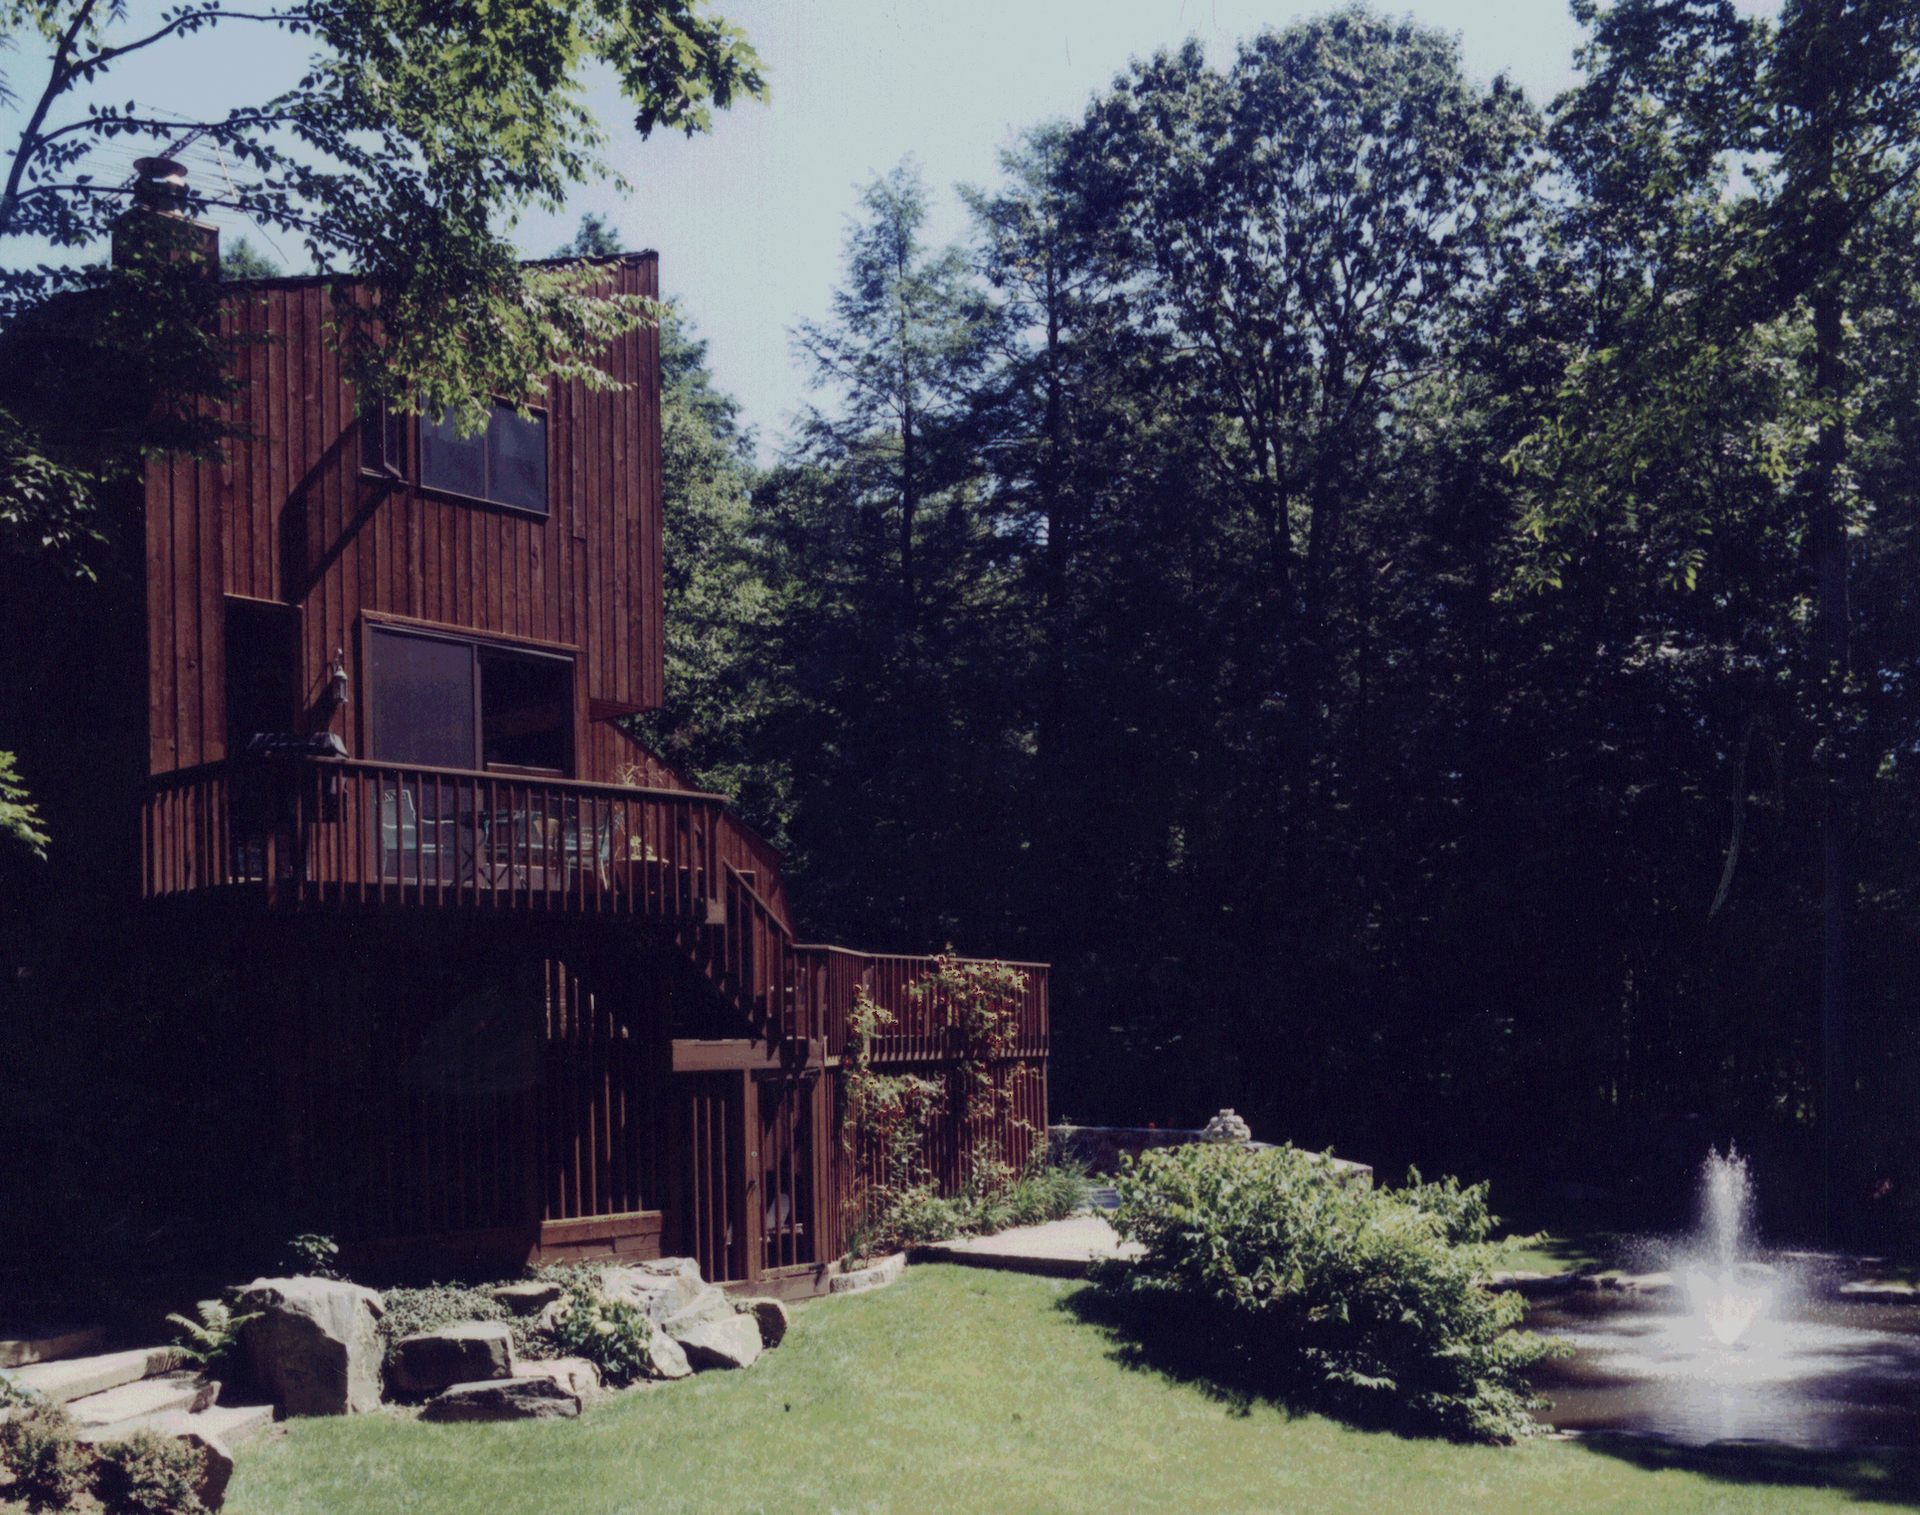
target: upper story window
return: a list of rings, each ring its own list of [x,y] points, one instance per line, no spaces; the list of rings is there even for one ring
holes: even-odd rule
[[[420,418],[420,484],[425,487],[542,514],[548,514],[547,416],[538,410],[523,417],[510,405],[495,401],[486,430],[474,436],[462,436],[454,416]]]

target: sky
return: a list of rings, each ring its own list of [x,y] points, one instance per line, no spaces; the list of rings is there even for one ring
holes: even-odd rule
[[[810,400],[803,371],[792,359],[791,332],[801,322],[826,318],[859,189],[913,155],[934,198],[929,242],[959,240],[967,229],[954,184],[994,185],[1000,153],[1040,122],[1077,115],[1133,59],[1197,36],[1216,65],[1230,61],[1236,40],[1326,9],[1250,0],[719,0],[715,8],[744,28],[766,65],[772,99],[717,114],[713,132],[690,139],[664,133],[642,142],[613,90],[596,91],[592,102],[612,138],[611,163],[632,187],[624,196],[606,185],[582,186],[560,216],[530,215],[513,233],[527,256],[548,256],[573,233],[582,212],[602,214],[630,247],[658,250],[662,283],[708,341],[715,381],[738,399],[767,459],[777,451],[789,418]],[[1562,0],[1389,0],[1378,8],[1457,36],[1466,73],[1483,84],[1503,72],[1542,104],[1576,81],[1571,57],[1582,35]],[[190,39],[115,75],[102,98],[195,112],[226,101],[256,101],[296,75],[300,44],[238,26]],[[18,90],[31,89],[33,50],[23,43],[4,60]],[[300,267],[298,247],[265,248],[292,272]],[[188,156],[195,177],[221,171],[211,158]],[[128,163],[144,149],[127,142],[112,149]],[[1773,0],[1742,0],[1742,10],[1773,11]],[[131,0],[134,13],[158,11],[160,0]],[[228,224],[226,238],[249,230]]]

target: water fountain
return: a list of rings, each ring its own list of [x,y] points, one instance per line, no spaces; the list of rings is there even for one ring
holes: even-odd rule
[[[1561,1429],[1639,1434],[1689,1444],[1752,1440],[1813,1448],[1920,1445],[1920,1305],[1882,1300],[1843,1289],[1848,1259],[1801,1253],[1762,1253],[1752,1232],[1753,1192],[1746,1162],[1733,1150],[1709,1156],[1700,1178],[1700,1224],[1694,1234],[1678,1240],[1649,1240],[1643,1247],[1651,1271],[1561,1293],[1536,1304],[1527,1318],[1530,1328],[1564,1338],[1575,1348],[1572,1358],[1541,1365],[1535,1382],[1555,1402],[1548,1418]]]

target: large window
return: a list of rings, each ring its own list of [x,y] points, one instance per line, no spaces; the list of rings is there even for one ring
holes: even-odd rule
[[[375,760],[404,764],[567,777],[572,768],[573,663],[570,657],[379,625],[369,627],[371,747]]]
[[[425,487],[543,514],[548,512],[547,463],[547,417],[538,411],[523,417],[511,405],[495,402],[485,431],[473,436],[462,436],[454,416],[420,418],[420,483]]]

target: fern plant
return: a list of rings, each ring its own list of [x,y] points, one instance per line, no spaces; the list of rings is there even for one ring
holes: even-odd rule
[[[238,1346],[240,1329],[258,1316],[257,1312],[236,1317],[224,1302],[215,1299],[198,1301],[199,1322],[178,1313],[170,1313],[165,1319],[179,1329],[178,1344],[188,1359],[203,1369],[213,1369],[228,1359]]]

